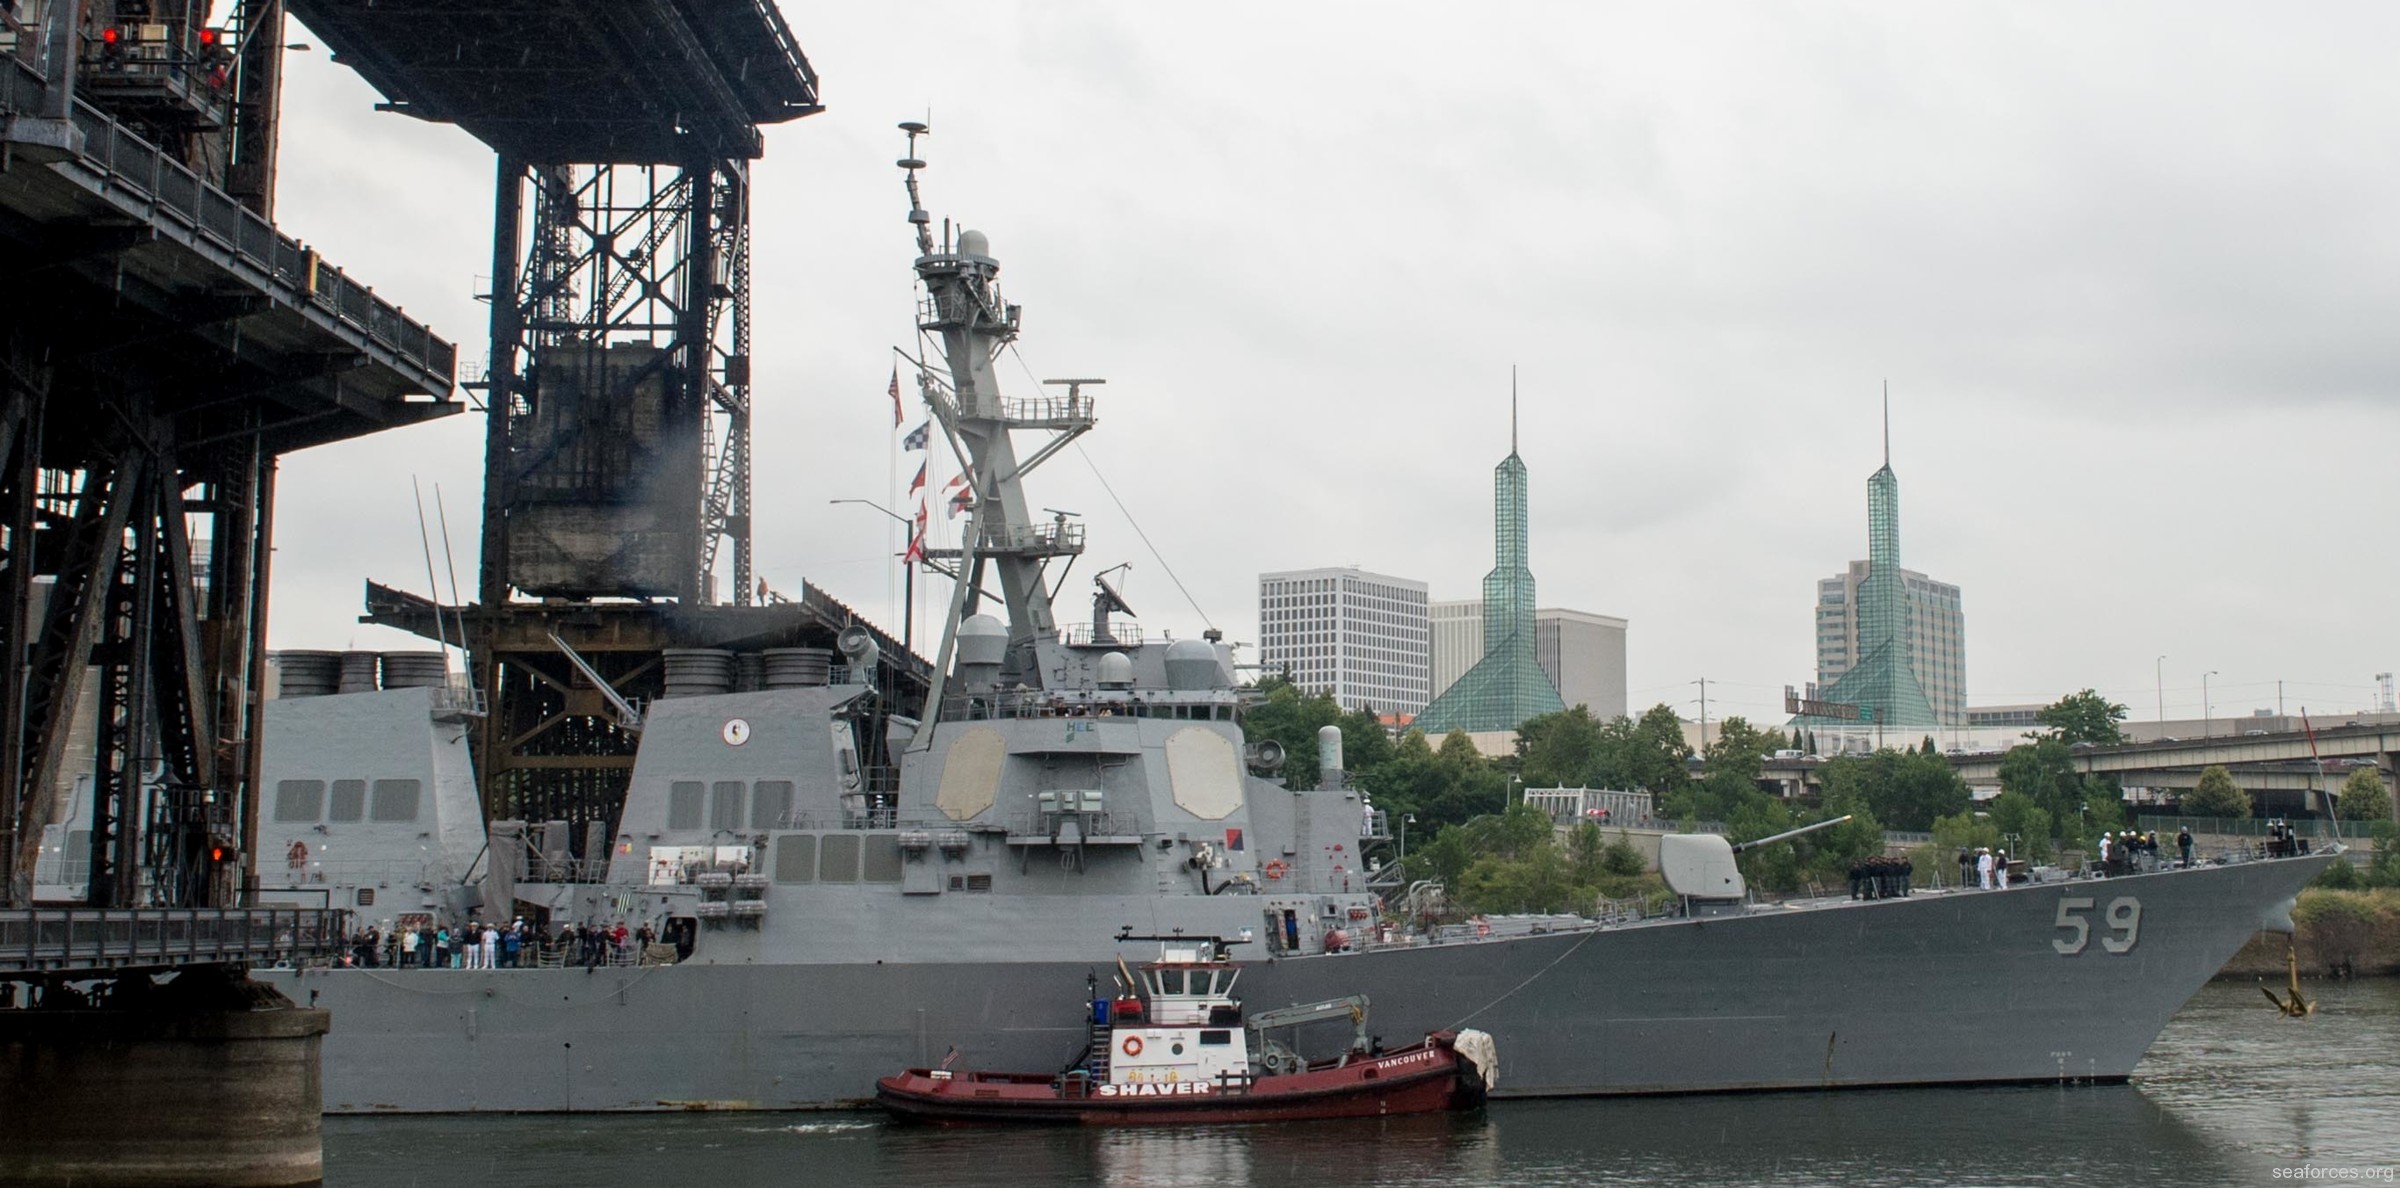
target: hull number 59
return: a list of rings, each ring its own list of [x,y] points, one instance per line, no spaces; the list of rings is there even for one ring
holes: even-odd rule
[[[2083,953],[2091,942],[2093,921],[2088,917],[2098,903],[2093,897],[2063,897],[2058,903],[2055,925],[2063,935],[2050,942],[2057,953],[2070,956]],[[2138,941],[2143,907],[2136,897],[2124,896],[2111,899],[2099,922],[2110,933],[2099,938],[2102,946],[2110,954],[2123,954],[2132,950]]]

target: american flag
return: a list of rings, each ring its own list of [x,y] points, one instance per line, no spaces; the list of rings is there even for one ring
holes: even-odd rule
[[[894,425],[896,429],[903,423],[904,418],[898,382],[897,367],[895,363],[888,391],[893,404],[894,412]]]

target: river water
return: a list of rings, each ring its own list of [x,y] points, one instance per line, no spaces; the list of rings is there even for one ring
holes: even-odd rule
[[[323,1138],[328,1186],[690,1185],[702,1188],[828,1184],[852,1188],[1104,1184],[1226,1188],[1245,1184],[1541,1187],[1601,1183],[1813,1186],[2233,1184],[2390,1182],[2400,1159],[2400,980],[2309,986],[2321,999],[2316,1017],[2289,1021],[2274,1011],[2251,983],[2212,983],[2174,1019],[2127,1085],[1870,1091],[1498,1103],[1476,1116],[1158,1130],[948,1130],[895,1127],[870,1114],[718,1114],[327,1119]]]

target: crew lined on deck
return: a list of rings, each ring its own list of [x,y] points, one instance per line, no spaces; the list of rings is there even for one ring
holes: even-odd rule
[[[406,923],[394,929],[372,925],[353,934],[341,964],[348,967],[411,969],[499,969],[570,966],[629,966],[642,963],[661,938],[647,922],[633,929],[620,919],[609,925],[566,923],[553,934],[536,928],[520,917],[504,924],[472,918],[462,925]]]

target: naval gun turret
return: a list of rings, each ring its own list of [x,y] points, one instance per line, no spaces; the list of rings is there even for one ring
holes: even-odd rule
[[[1720,834],[1670,834],[1660,837],[1659,872],[1670,890],[1682,900],[1686,915],[1721,915],[1738,911],[1747,895],[1746,882],[1735,859],[1739,853],[1791,839],[1850,821],[1852,816],[1847,814],[1736,845]]]

